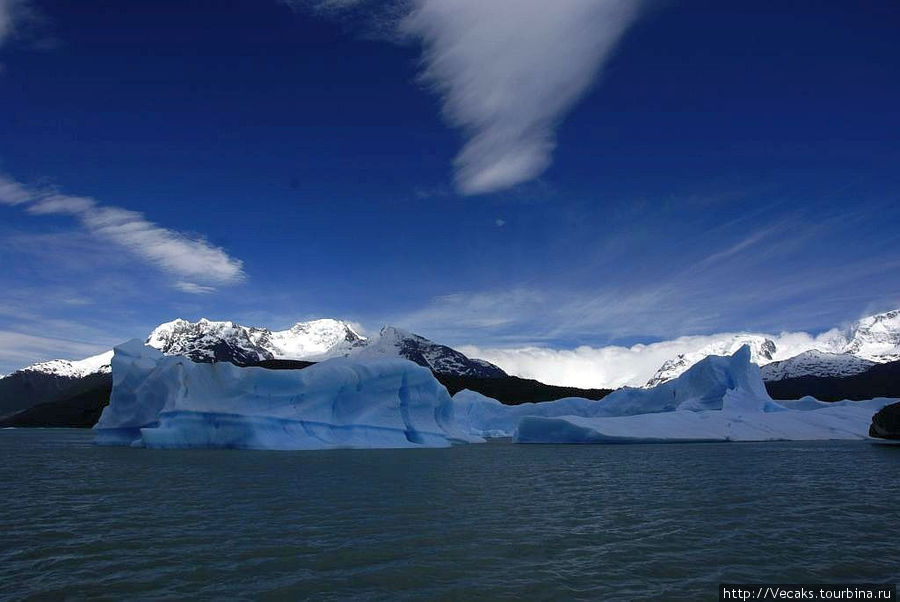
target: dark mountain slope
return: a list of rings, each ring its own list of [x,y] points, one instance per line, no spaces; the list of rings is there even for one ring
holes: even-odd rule
[[[507,405],[517,405],[522,403],[548,401],[569,397],[580,397],[596,400],[601,399],[613,391],[609,389],[583,389],[548,385],[535,380],[511,376],[496,378],[485,378],[440,374],[434,373],[435,377],[447,388],[449,393],[453,395],[462,390],[467,389],[498,400]]]
[[[12,414],[35,405],[70,399],[85,392],[92,391],[102,386],[111,386],[111,375],[107,373],[97,373],[79,377],[70,377],[27,370],[23,370],[0,379],[0,417]]]
[[[50,427],[91,428],[98,421],[103,409],[108,405],[112,386],[111,376],[107,374],[105,380],[94,381],[93,387],[75,392],[70,396],[36,405],[20,412],[0,419],[0,428],[11,427]]]
[[[767,391],[775,399],[797,399],[809,395],[822,401],[861,400],[883,397],[900,398],[900,361],[875,365],[860,374],[843,377],[828,377],[806,376],[765,383]]]

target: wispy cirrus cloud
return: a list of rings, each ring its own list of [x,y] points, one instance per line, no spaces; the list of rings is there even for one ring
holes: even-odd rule
[[[203,286],[191,282],[179,281],[174,284],[175,288],[184,292],[192,294],[206,294],[214,292],[216,288],[209,286]]]
[[[24,366],[40,361],[57,358],[82,358],[101,353],[106,350],[108,346],[61,338],[31,335],[12,331],[0,330],[0,376]]]
[[[39,8],[30,0],[0,0],[0,47],[14,40],[24,44],[29,50],[46,50],[56,47],[58,42],[49,30],[49,22]]]
[[[858,263],[839,271],[815,272],[790,284],[783,283],[752,296],[744,289],[732,289],[733,281],[718,286],[693,280],[683,283],[663,282],[657,287],[589,293],[570,291],[524,290],[448,295],[433,300],[427,307],[395,320],[409,329],[457,346],[465,354],[495,363],[508,373],[552,384],[587,387],[640,386],[647,382],[665,361],[740,333],[761,334],[775,341],[782,360],[817,346],[817,341],[828,339],[833,332],[762,330],[759,317],[743,318],[748,328],[737,331],[721,331],[722,324],[740,322],[747,307],[763,307],[774,322],[800,323],[819,318],[804,300],[829,295],[834,288],[900,271],[898,261],[877,265]],[[874,307],[868,294],[862,292],[852,301],[867,309],[857,317],[897,307],[900,299],[890,294]],[[658,341],[625,345],[614,344],[586,345],[577,342],[604,340]],[[831,297],[828,302],[848,301]],[[683,332],[705,333],[687,335]]]
[[[290,5],[335,15],[369,15],[381,32],[393,33],[396,39],[417,41],[423,47],[421,80],[441,98],[443,115],[449,124],[462,132],[466,141],[454,161],[457,189],[464,194],[481,194],[502,190],[538,177],[552,162],[557,126],[573,106],[590,89],[624,33],[640,13],[641,0],[505,0],[413,0],[384,3],[367,0],[287,0]]]
[[[682,353],[695,351],[731,333],[768,333],[786,357],[810,348],[821,332],[845,322],[900,306],[895,283],[900,263],[890,255],[891,242],[872,243],[855,253],[848,247],[838,263],[820,257],[823,241],[840,240],[846,231],[861,227],[850,209],[811,222],[802,215],[782,215],[747,229],[739,222],[713,245],[684,242],[672,257],[643,257],[643,263],[653,266],[653,272],[633,274],[631,268],[610,273],[612,277],[595,279],[586,287],[581,279],[572,285],[549,274],[527,284],[501,289],[468,291],[438,296],[422,307],[390,319],[398,325],[456,347],[468,355],[491,361],[513,374],[550,383],[598,387],[644,384],[663,362]],[[596,264],[589,271],[603,274],[608,266]],[[624,256],[640,251],[626,245]]]
[[[3,44],[11,34],[13,30],[16,14],[23,3],[19,0],[0,0],[0,44]]]
[[[245,278],[242,261],[231,256],[223,249],[211,244],[201,237],[192,236],[152,223],[141,213],[117,207],[102,205],[92,198],[62,194],[56,191],[29,187],[11,178],[0,175],[0,204],[16,206],[33,215],[68,215],[73,217],[92,235],[128,251],[135,257],[177,278],[173,286],[183,292],[196,294],[212,292],[216,287],[237,284]]]

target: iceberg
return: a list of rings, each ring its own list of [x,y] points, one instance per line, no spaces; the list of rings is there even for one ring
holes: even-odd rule
[[[745,345],[732,356],[710,356],[700,361],[677,378],[650,389],[623,388],[598,401],[574,398],[510,407],[470,391],[461,391],[454,396],[457,424],[461,430],[474,436],[493,437],[512,437],[517,443],[602,443],[746,441],[837,439],[866,439],[872,415],[893,400],[879,399],[862,402],[823,403],[812,398],[776,402],[768,396],[757,365],[751,363],[751,349]]]
[[[460,430],[473,436],[492,438],[512,437],[521,419],[532,416],[548,417],[571,416],[589,416],[602,415],[604,411],[602,405],[603,401],[597,401],[581,398],[565,398],[553,401],[532,403],[524,403],[517,405],[505,405],[499,401],[470,390],[461,390],[453,396],[456,424]]]
[[[116,348],[112,360],[113,388],[111,398],[96,427],[96,444],[157,448],[228,448],[273,449],[389,448],[441,447],[484,440],[458,430],[454,417],[454,404],[446,390],[427,369],[407,360],[392,358],[363,361],[343,358],[330,359],[301,370],[273,370],[257,367],[239,367],[229,363],[195,363],[183,356],[167,356],[135,339]]]
[[[855,402],[815,409],[795,410],[773,413],[750,413],[731,410],[680,411],[617,417],[586,418],[571,416],[557,418],[525,417],[519,423],[513,439],[519,443],[650,443],[813,440],[867,439],[867,429],[874,413],[893,400],[878,399],[867,402]]]

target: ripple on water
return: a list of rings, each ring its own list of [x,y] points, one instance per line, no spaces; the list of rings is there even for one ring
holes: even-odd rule
[[[363,599],[439,597],[496,597],[616,599],[716,599],[718,582],[894,582],[900,579],[895,527],[900,517],[895,501],[900,449],[855,442],[602,446],[516,446],[504,441],[443,450],[391,450],[319,452],[159,451],[93,447],[89,432],[60,430],[0,431],[0,479],[5,493],[0,523],[0,597],[185,597]]]

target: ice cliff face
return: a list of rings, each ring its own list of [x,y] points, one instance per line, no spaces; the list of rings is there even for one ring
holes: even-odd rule
[[[394,358],[370,359],[361,362],[345,358],[330,359],[301,370],[269,370],[257,367],[239,367],[230,363],[196,363],[182,356],[167,356],[135,340],[117,347],[112,361],[113,387],[111,398],[96,427],[98,444],[161,448],[210,447],[222,448],[285,449],[440,447],[481,440],[457,430],[452,399],[428,369],[406,360]]]

